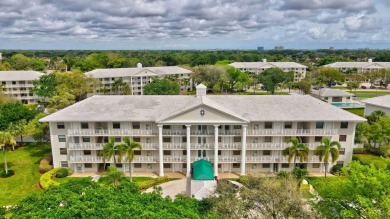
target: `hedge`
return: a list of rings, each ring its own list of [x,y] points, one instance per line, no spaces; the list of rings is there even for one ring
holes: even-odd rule
[[[366,148],[354,148],[353,150],[353,154],[367,154],[368,152]]]
[[[40,162],[39,169],[39,170],[41,173],[45,173],[53,169],[52,162],[52,153],[49,153],[45,155]]]
[[[164,183],[169,181],[169,177],[165,176],[163,177],[158,177],[158,178],[145,181],[137,183],[136,184],[139,188],[140,189],[147,189],[159,184]]]
[[[64,169],[67,170],[67,175],[71,175],[73,172],[74,171],[70,170],[64,168],[58,167],[60,168],[55,168],[47,172],[40,177],[40,185],[42,188],[43,189],[47,189],[51,186],[57,186],[61,184],[57,182],[52,180],[53,177],[56,176],[57,172],[60,172],[64,170]]]
[[[365,165],[369,165],[373,164],[376,168],[381,169],[387,169],[388,167],[388,165],[385,158],[376,156],[374,155],[354,155],[353,158],[353,160],[357,160],[358,161],[362,164]]]

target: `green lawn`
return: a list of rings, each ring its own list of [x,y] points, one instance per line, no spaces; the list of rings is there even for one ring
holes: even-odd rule
[[[38,169],[39,163],[43,156],[49,152],[50,152],[50,148],[47,144],[40,146],[34,144],[30,144],[24,148],[19,148],[13,152],[9,151],[6,153],[7,159],[8,167],[15,171],[15,175],[9,178],[0,178],[0,206],[14,205],[19,201],[24,198],[31,193],[39,192],[40,190],[37,186],[37,184],[41,175],[38,173]],[[0,165],[2,169],[4,168],[3,157],[1,152],[0,159]]]
[[[359,116],[364,117],[364,108],[344,108],[343,110],[347,111]]]
[[[352,187],[352,183],[350,181],[347,177],[326,177],[328,178],[322,177],[308,177],[309,182],[314,188],[322,198],[348,199],[350,196],[350,192]]]
[[[361,162],[360,163],[365,165],[369,165],[373,164],[375,167],[383,169],[386,169],[388,166],[387,161],[388,163],[389,157],[388,159],[374,155],[366,154],[356,154],[354,155],[353,156],[353,160],[357,160]]]

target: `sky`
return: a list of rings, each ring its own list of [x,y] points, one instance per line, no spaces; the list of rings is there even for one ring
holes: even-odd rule
[[[313,49],[334,47],[336,49],[353,48],[390,49],[390,0],[223,0],[77,0],[0,0],[0,49],[50,49],[133,50],[144,49],[151,50],[226,49],[256,49],[259,45],[271,50],[276,46],[283,46],[287,49]]]

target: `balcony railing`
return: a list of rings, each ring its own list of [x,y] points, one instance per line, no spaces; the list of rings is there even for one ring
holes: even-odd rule
[[[103,143],[69,143],[68,145],[68,149],[71,150],[99,150],[103,149]]]
[[[103,158],[99,156],[70,156],[70,162],[73,163],[103,163]],[[158,157],[154,156],[135,156],[133,162],[142,163],[154,163],[158,161]],[[106,160],[106,163],[112,163],[115,161],[112,159],[110,160]],[[128,162],[124,159],[122,159],[122,163],[126,163]]]
[[[247,135],[333,135],[337,134],[338,130],[336,129],[262,129],[260,130],[248,130]]]
[[[114,136],[133,135],[137,136],[148,135],[155,135],[159,134],[155,131],[151,130],[134,130],[108,129],[68,129],[68,135],[71,136],[80,136],[84,135],[91,136]]]
[[[267,150],[271,149],[276,150],[283,150],[291,145],[287,143],[247,143],[247,149],[254,150],[258,149],[261,150]],[[307,146],[312,150],[316,149],[317,145],[318,146],[320,145],[317,143],[303,143]]]

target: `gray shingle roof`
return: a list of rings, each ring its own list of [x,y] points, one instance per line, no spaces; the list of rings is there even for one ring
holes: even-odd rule
[[[324,67],[341,68],[390,68],[390,62],[337,62],[326,65],[324,65]]]
[[[66,122],[79,121],[159,121],[172,115],[182,112],[203,104],[236,117],[242,118],[248,121],[365,121],[365,119],[309,96],[297,95],[263,95],[259,96],[229,95],[221,95],[197,97],[192,96],[103,96],[96,95],[43,118],[41,121],[46,122],[62,121]]]
[[[123,68],[101,69],[96,69],[92,71],[85,73],[91,75],[95,78],[99,78],[120,77],[126,77],[133,76],[137,74],[142,71],[148,70],[157,74],[158,75],[180,74],[187,74],[192,72],[188,70],[177,66],[165,66],[163,67],[154,67],[132,68]]]
[[[235,67],[236,68],[263,68],[267,66],[268,65],[270,65],[274,67],[283,68],[307,68],[307,66],[294,62],[235,62],[228,65]]]
[[[384,95],[386,96],[382,96],[373,98],[369,98],[361,101],[367,104],[379,106],[387,108],[390,108],[390,95]]]
[[[313,89],[312,94],[319,95],[319,94],[323,97],[342,97],[346,96],[347,97],[354,96],[354,95],[350,93],[343,90],[335,89],[324,88],[319,90],[314,90]]]
[[[44,74],[36,71],[0,71],[0,81],[30,81],[39,79],[40,76]]]

